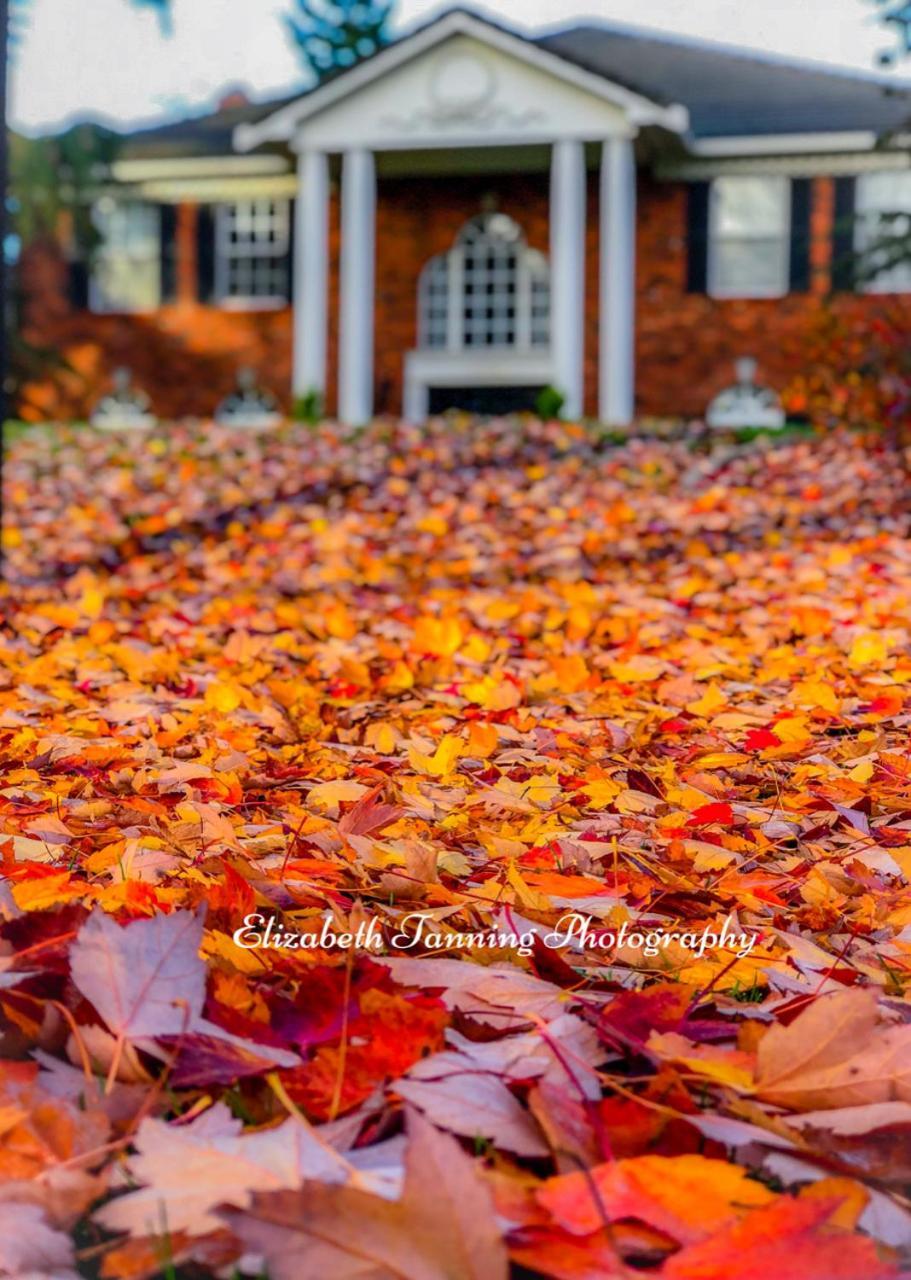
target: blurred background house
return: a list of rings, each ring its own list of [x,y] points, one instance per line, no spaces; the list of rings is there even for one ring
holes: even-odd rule
[[[902,293],[911,286],[911,266],[890,263],[859,278],[854,251],[889,231],[896,211],[911,211],[911,171],[904,128],[911,115],[911,93],[881,74],[850,72],[598,23],[527,33],[463,9],[446,10],[392,42],[381,5],[360,31],[333,50],[331,35],[301,27],[315,72],[308,90],[253,104],[241,91],[227,92],[214,112],[121,135],[83,124],[52,140],[17,140],[14,171],[23,244],[17,275],[21,338],[20,413],[32,420],[83,417],[126,364],[162,416],[209,415],[246,364],[285,406],[361,422],[376,412],[419,418],[453,406],[490,412],[532,407],[547,387],[559,393],[566,412],[624,425],[635,415],[699,414],[729,376],[732,359],[749,351],[772,383],[787,384],[806,359],[805,341],[834,294],[861,319],[883,292]]]

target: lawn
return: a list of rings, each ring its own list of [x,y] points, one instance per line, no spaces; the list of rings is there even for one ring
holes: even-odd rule
[[[600,443],[571,425],[450,419],[420,431],[390,423],[347,434],[330,424],[254,436],[189,426],[131,438],[81,430],[25,433],[7,455],[0,723],[0,1277],[268,1277],[272,1280],[614,1280],[884,1280],[906,1274],[911,1252],[911,550],[907,472],[855,436],[718,446],[652,439]]]

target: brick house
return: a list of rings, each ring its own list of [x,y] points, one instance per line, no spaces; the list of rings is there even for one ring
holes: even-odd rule
[[[699,414],[741,353],[757,355],[766,381],[781,388],[800,367],[803,341],[835,290],[860,312],[877,306],[876,294],[911,291],[911,271],[902,264],[853,289],[852,248],[890,222],[882,214],[911,207],[911,161],[899,132],[911,117],[911,94],[886,80],[600,25],[578,25],[530,39],[460,8],[445,13],[318,88],[270,105],[228,101],[213,115],[133,133],[99,183],[95,208],[103,243],[88,265],[44,248],[27,256],[22,268],[25,337],[61,350],[71,368],[30,388],[31,416],[84,415],[119,364],[129,365],[161,415],[209,414],[245,362],[284,400],[317,391],[329,412],[355,424],[378,412],[418,419],[452,405],[491,411],[529,405],[543,385],[561,389],[569,412],[623,425],[635,414]]]

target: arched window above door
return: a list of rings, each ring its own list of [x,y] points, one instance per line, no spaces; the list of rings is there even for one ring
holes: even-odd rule
[[[525,349],[548,346],[550,333],[550,298],[549,267],[545,255],[529,247],[518,224],[504,213],[487,212],[473,218],[462,228],[452,249],[431,259],[422,270],[419,287],[419,343],[422,348],[456,351],[484,348],[510,348]]]

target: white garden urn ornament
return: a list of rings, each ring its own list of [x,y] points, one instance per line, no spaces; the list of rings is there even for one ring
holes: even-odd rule
[[[222,426],[258,430],[276,427],[284,421],[276,400],[269,392],[257,386],[255,371],[247,367],[240,367],[237,374],[237,388],[218,405],[215,414],[215,422]]]
[[[132,376],[129,369],[122,367],[115,370],[113,377],[113,390],[101,400],[92,413],[89,420],[92,426],[106,430],[121,430],[148,429],[156,426],[158,420],[151,410],[149,398],[145,393],[132,388]]]
[[[773,430],[781,429],[785,423],[785,415],[777,395],[769,389],[756,384],[757,361],[751,357],[742,357],[735,362],[736,383],[720,392],[711,402],[706,413],[706,423],[712,429],[728,429],[761,428]]]

